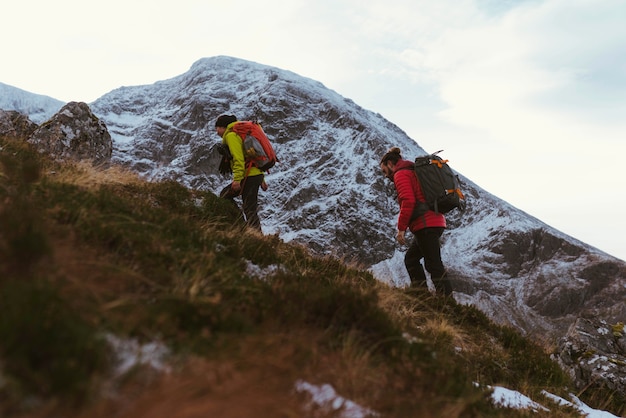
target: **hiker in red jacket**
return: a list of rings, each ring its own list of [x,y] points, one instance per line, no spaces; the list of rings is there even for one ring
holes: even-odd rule
[[[380,162],[380,167],[384,175],[393,182],[396,188],[400,210],[397,226],[398,227],[397,238],[398,242],[403,245],[406,243],[405,233],[408,228],[415,237],[406,253],[404,262],[411,280],[411,287],[418,287],[427,288],[426,275],[419,260],[424,259],[424,266],[429,273],[437,292],[447,296],[452,295],[452,288],[441,259],[440,244],[439,240],[446,226],[446,221],[444,215],[427,209],[420,210],[425,204],[425,198],[419,181],[414,171],[414,162],[402,159],[400,148],[394,147],[384,154]],[[414,216],[414,213],[422,213],[418,216]]]

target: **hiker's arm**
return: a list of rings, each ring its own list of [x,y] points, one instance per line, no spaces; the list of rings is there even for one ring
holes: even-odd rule
[[[411,183],[411,176],[414,174],[409,170],[401,170],[394,175],[394,181],[398,195],[398,201],[400,205],[400,212],[398,216],[398,231],[404,232],[409,226],[414,207],[416,203],[415,192]]]
[[[243,152],[243,148],[241,139],[235,132],[229,132],[224,136],[224,140],[228,146],[233,159],[232,172],[233,170],[233,182],[240,182],[243,180],[245,172],[245,161]]]

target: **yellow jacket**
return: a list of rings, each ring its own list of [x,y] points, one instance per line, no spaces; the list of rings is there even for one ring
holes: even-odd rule
[[[246,167],[245,162],[242,138],[232,130],[233,125],[238,122],[233,122],[227,126],[227,127],[222,138],[222,143],[227,145],[232,156],[231,162],[230,162],[233,173],[233,181],[242,181],[247,176],[256,176],[264,173],[255,166]]]

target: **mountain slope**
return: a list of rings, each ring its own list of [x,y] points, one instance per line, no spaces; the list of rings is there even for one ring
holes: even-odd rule
[[[40,124],[56,113],[65,103],[58,100],[47,96],[35,94],[26,91],[0,82],[0,109],[7,110],[14,110],[27,115],[35,123]]]
[[[427,153],[401,130],[378,114],[366,110],[317,82],[280,69],[228,57],[200,59],[185,74],[150,85],[120,88],[105,95],[91,104],[94,113],[106,122],[114,142],[113,160],[127,164],[150,179],[174,178],[190,187],[217,191],[228,181],[217,173],[218,152],[213,147],[219,140],[214,131],[214,122],[219,114],[232,113],[243,119],[258,119],[275,143],[281,163],[268,175],[269,191],[261,196],[263,232],[278,235],[284,240],[304,243],[320,254],[329,254],[371,267],[380,280],[400,286],[408,281],[402,263],[402,250],[393,241],[397,209],[392,188],[379,173],[378,160],[390,146],[399,146],[407,158]],[[614,321],[626,316],[624,304],[626,268],[623,262],[560,232],[488,193],[466,178],[462,178],[469,208],[465,214],[454,213],[448,217],[449,229],[444,235],[442,254],[453,279],[456,300],[474,304],[500,323],[510,323],[527,333],[552,340],[563,335],[576,318],[586,312]],[[447,149],[443,156],[451,161],[462,157]]]
[[[244,229],[233,206],[211,193],[191,190],[174,181],[146,182],[118,166],[95,167],[84,161],[59,163],[21,139],[0,137],[0,307],[0,415],[15,417],[243,417],[311,416],[320,417],[521,417],[530,414],[489,394],[495,383],[522,391],[536,401],[523,403],[541,416],[579,417],[579,412],[554,402],[554,395],[578,401],[568,393],[572,382],[538,345],[509,327],[496,326],[476,309],[417,290],[403,291],[378,282],[367,271],[355,269],[331,257],[314,257],[307,249]],[[624,403],[609,390],[595,385],[581,391],[585,401],[622,413]],[[334,393],[321,402],[314,392]]]

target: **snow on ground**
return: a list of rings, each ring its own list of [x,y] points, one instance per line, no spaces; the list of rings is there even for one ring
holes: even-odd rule
[[[492,388],[488,386],[489,389],[494,389],[491,396],[493,403],[497,406],[518,409],[527,409],[535,412],[542,411],[550,412],[550,410],[542,405],[532,400],[526,396],[516,391],[497,386]],[[552,394],[546,391],[542,391],[542,394],[553,401],[558,405],[567,405],[580,412],[582,416],[590,418],[620,418],[606,411],[597,410],[590,407],[585,404],[573,394],[568,395],[572,398],[571,402]]]
[[[329,413],[333,412],[342,418],[360,418],[377,417],[381,415],[370,409],[357,404],[340,396],[330,384],[314,385],[300,380],[294,385],[297,393],[308,393],[311,397],[310,405],[306,406],[310,409],[319,408]],[[495,407],[529,410],[535,412],[549,412],[550,410],[519,392],[502,387],[493,387],[487,386],[485,390],[492,390],[491,398]],[[575,395],[571,394],[572,402],[568,401],[544,391],[543,394],[548,398],[553,400],[556,404],[569,406],[580,412],[582,416],[590,418],[620,418],[610,413],[591,408],[578,399]]]
[[[384,260],[370,268],[370,271],[376,279],[393,287],[405,287],[409,285],[410,281],[404,262],[405,252],[396,250],[390,259]]]
[[[590,418],[620,418],[606,411],[602,411],[591,408],[578,399],[574,394],[570,394],[571,399],[572,397],[572,402],[568,401],[564,399],[549,393],[545,391],[541,391],[543,395],[551,399],[556,403],[560,405],[567,405],[577,410],[584,416]]]
[[[369,409],[359,405],[338,395],[330,384],[325,384],[318,386],[300,380],[296,382],[295,388],[298,393],[305,392],[312,396],[311,403],[307,406],[309,409],[320,408],[328,412],[334,412],[339,413],[338,417],[345,418],[357,418],[378,417],[379,414]]]
[[[549,410],[526,396],[516,391],[515,391],[501,387],[494,387],[493,392],[491,397],[493,402],[496,406],[518,409],[528,409],[535,412],[542,411],[548,412]]]
[[[154,342],[143,344],[134,339],[122,339],[112,334],[107,334],[105,338],[114,351],[116,359],[115,371],[117,376],[120,376],[131,370],[137,366],[146,365],[151,367],[158,371],[169,372],[170,368],[166,363],[166,358],[170,353],[168,348],[163,344],[159,342]]]

